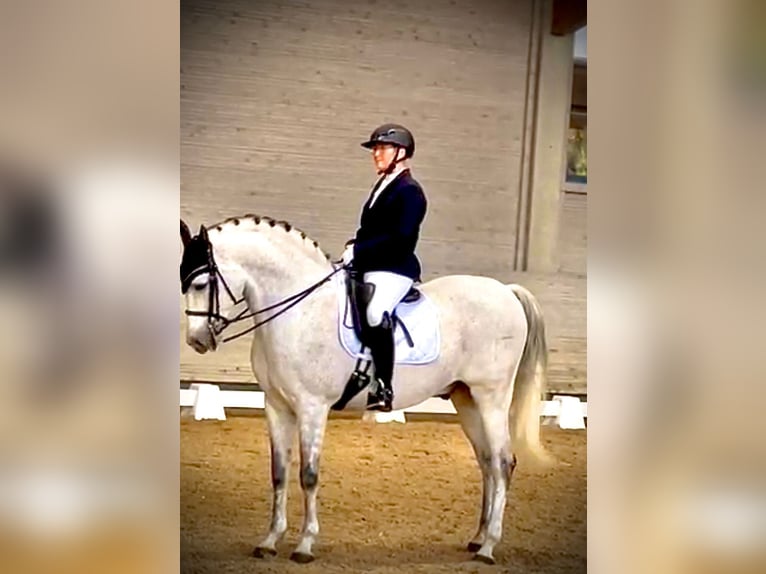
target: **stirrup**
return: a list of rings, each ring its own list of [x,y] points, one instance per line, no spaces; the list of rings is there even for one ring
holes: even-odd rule
[[[384,386],[377,380],[378,389],[374,392],[370,392],[368,395],[366,410],[370,411],[391,412],[392,410],[393,394],[392,390]]]
[[[366,387],[370,384],[371,379],[370,375],[367,371],[370,364],[368,361],[363,367],[359,367],[362,361],[358,359],[356,368],[348,380],[341,396],[336,403],[331,406],[331,410],[342,411],[352,399]]]

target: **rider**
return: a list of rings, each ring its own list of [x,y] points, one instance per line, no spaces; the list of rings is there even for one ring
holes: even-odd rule
[[[412,133],[406,128],[397,124],[384,124],[375,129],[368,140],[360,145],[372,150],[372,157],[378,178],[362,211],[359,226],[354,239],[349,242],[343,256],[344,264],[352,263],[355,270],[362,275],[364,281],[375,286],[372,298],[367,308],[366,317],[369,327],[369,345],[375,367],[376,389],[368,398],[368,410],[391,411],[393,398],[392,381],[394,358],[394,326],[392,320],[394,309],[416,281],[420,280],[421,267],[415,252],[421,224],[426,214],[427,202],[421,186],[411,175],[408,161],[414,154],[415,145]]]

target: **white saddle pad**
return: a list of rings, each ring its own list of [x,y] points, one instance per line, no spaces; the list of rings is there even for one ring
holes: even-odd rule
[[[400,364],[423,365],[432,362],[438,358],[440,347],[440,339],[438,311],[436,306],[422,291],[419,300],[413,303],[400,303],[396,309],[396,314],[405,325],[415,346],[410,347],[402,328],[397,322],[395,333],[395,363]],[[352,326],[352,314],[345,292],[345,285],[339,289],[339,337],[341,344],[348,354],[355,358],[361,356],[361,344]],[[369,358],[369,353],[367,349],[364,357]]]

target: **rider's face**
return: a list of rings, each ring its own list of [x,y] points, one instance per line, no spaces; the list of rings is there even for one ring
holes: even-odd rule
[[[395,158],[399,149],[392,145],[383,144],[379,145],[375,145],[372,149],[372,154],[373,160],[377,173],[381,173],[387,169],[390,164]]]

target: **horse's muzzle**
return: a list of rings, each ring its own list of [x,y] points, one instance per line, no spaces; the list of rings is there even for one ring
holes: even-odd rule
[[[198,354],[204,354],[208,351],[216,351],[218,344],[216,338],[211,330],[208,328],[203,330],[198,334],[187,336],[187,344],[193,348]]]

